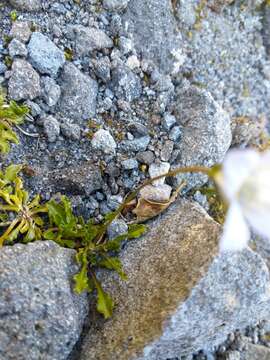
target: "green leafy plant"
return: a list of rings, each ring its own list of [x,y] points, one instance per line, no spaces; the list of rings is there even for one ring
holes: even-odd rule
[[[79,273],[74,276],[75,286],[75,290],[78,294],[84,291],[93,292],[95,289],[97,293],[97,310],[106,318],[111,316],[114,305],[110,295],[104,291],[96,275],[97,269],[104,268],[116,271],[123,280],[127,279],[124,273],[120,259],[116,256],[120,250],[122,241],[126,239],[132,239],[140,236],[145,232],[146,228],[143,224],[134,224],[129,226],[128,232],[112,240],[108,240],[106,236],[106,232],[109,225],[117,216],[117,212],[111,213],[106,217],[104,223],[96,224],[90,218],[86,223],[82,217],[77,217],[73,214],[71,205],[67,197],[62,196],[60,201],[52,200],[47,203],[48,212],[50,224],[50,228],[43,234],[44,238],[52,240],[63,246],[77,249],[76,259],[81,268]]]
[[[71,204],[66,196],[61,196],[59,200],[53,199],[44,204],[41,204],[39,194],[30,200],[28,192],[24,189],[22,180],[19,176],[19,172],[24,168],[20,165],[10,165],[4,171],[0,171],[0,246],[20,242],[26,243],[31,241],[40,240],[52,240],[61,246],[77,250],[76,260],[80,266],[80,270],[74,277],[74,288],[77,293],[85,291],[92,292],[96,291],[97,297],[97,310],[106,318],[111,317],[114,306],[114,303],[109,294],[105,292],[96,274],[97,270],[102,268],[118,272],[121,279],[126,280],[126,275],[123,270],[121,261],[117,256],[120,250],[122,241],[135,238],[140,236],[144,233],[146,229],[145,225],[139,224],[130,225],[127,233],[120,236],[112,240],[108,240],[106,233],[108,227],[111,223],[120,213],[120,209],[107,215],[104,222],[100,224],[95,223],[92,218],[86,221],[82,218],[74,215]]]
[[[18,145],[19,140],[17,135],[14,130],[14,127],[22,123],[24,119],[25,115],[27,115],[29,111],[27,107],[22,105],[22,106],[19,105],[14,101],[7,102],[5,97],[3,93],[0,88],[0,153],[8,153],[10,150],[10,143],[12,142]]]
[[[40,204],[40,195],[35,196],[30,202],[28,192],[23,187],[22,179],[17,176],[22,167],[17,165],[10,165],[5,171],[0,173],[0,200],[1,198],[0,209],[1,213],[7,214],[8,213],[13,215],[13,219],[4,223],[0,224],[5,230],[0,237],[0,246],[2,246],[4,242],[10,243],[17,239],[19,235],[22,235],[22,242],[29,242],[42,237],[42,227],[44,223],[39,214],[47,212],[47,207]]]

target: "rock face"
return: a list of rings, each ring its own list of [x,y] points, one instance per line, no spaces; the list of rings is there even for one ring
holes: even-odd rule
[[[59,110],[67,116],[76,120],[86,120],[95,115],[96,107],[96,100],[98,88],[97,82],[92,79],[78,70],[75,65],[71,64],[66,64],[63,71],[61,78],[61,87],[62,95],[60,99]]]
[[[74,251],[62,248],[52,242],[37,242],[26,245],[17,244],[11,247],[7,246],[1,249],[0,258],[0,358],[5,360],[21,359],[38,360],[36,359],[57,360],[65,360],[78,339],[87,310],[87,299],[85,295],[77,296],[72,291],[71,278],[78,268],[74,260]]]
[[[267,313],[270,299],[269,290],[270,283],[268,270],[261,258],[250,250],[237,254],[226,254],[219,256],[212,262],[217,250],[217,244],[220,228],[198,205],[186,201],[182,201],[172,207],[168,213],[152,225],[149,233],[141,239],[131,242],[123,252],[122,259],[128,278],[127,282],[121,282],[115,275],[101,274],[106,289],[111,291],[117,304],[116,310],[111,320],[105,322],[94,313],[90,315],[91,328],[85,339],[80,359],[85,360],[128,360],[132,359],[149,360],[160,360],[179,357],[205,347],[218,344],[225,339],[229,332],[255,322]]]
[[[211,166],[221,162],[230,146],[232,138],[229,115],[223,110],[207,91],[191,86],[186,87],[182,87],[176,92],[175,111],[176,120],[181,127],[182,136],[178,146],[179,150],[179,155],[174,164],[177,167],[197,165]],[[197,174],[193,175],[186,175],[177,177],[180,179],[187,179],[190,188],[195,186],[200,185],[204,182],[205,177]]]
[[[46,36],[38,32],[32,34],[28,47],[30,62],[40,73],[49,75],[53,77],[56,77],[59,70],[65,63],[65,57],[63,52]]]
[[[17,101],[22,100],[33,99],[40,95],[40,79],[38,74],[29,63],[22,59],[18,59],[13,62],[12,66],[11,75],[9,82],[9,94],[10,98]]]
[[[175,60],[173,55],[175,51],[181,49],[181,39],[180,35],[176,35],[177,28],[173,13],[172,5],[170,0],[151,0],[147,1],[143,0],[131,0],[128,5],[126,13],[123,18],[124,27],[127,33],[133,36],[134,41],[137,52],[141,53],[144,59],[151,60],[164,72],[170,72],[174,66]]]
[[[40,9],[41,7],[41,0],[9,0],[10,4],[16,8],[20,10],[31,11],[35,11]]]

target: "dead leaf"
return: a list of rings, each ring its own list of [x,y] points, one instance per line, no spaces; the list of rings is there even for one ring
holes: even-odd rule
[[[153,201],[148,199],[142,198],[142,197],[138,199],[138,202],[136,208],[132,211],[137,217],[136,222],[144,222],[152,218],[157,216],[167,209],[176,199],[179,193],[185,185],[185,183],[182,183],[174,192],[168,201]]]

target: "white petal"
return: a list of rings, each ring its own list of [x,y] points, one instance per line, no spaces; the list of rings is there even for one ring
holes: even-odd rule
[[[223,232],[220,242],[220,252],[229,251],[239,251],[243,249],[247,246],[250,236],[250,232],[241,211],[241,209],[238,203],[234,201],[231,205],[228,211],[226,220],[224,225]]]
[[[245,209],[244,210],[245,217],[246,217],[248,221],[251,226],[258,234],[267,238],[270,240],[270,206],[268,209],[262,208],[258,205],[256,209],[255,205],[253,208]]]
[[[225,157],[223,164],[223,188],[224,194],[228,199],[229,201],[233,201],[235,195],[238,191],[243,183],[256,167],[260,161],[260,157],[259,153],[254,150],[230,150]]]

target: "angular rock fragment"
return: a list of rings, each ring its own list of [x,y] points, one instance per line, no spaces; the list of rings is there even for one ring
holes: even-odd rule
[[[55,142],[58,137],[60,134],[60,125],[58,121],[51,115],[45,118],[43,125],[44,127],[44,131],[47,137],[49,143],[50,142]]]
[[[117,145],[114,139],[108,130],[100,129],[94,135],[91,142],[93,148],[97,150],[100,150],[106,154],[112,154],[114,153],[117,146]]]
[[[122,282],[115,274],[101,273],[100,277],[104,280],[104,288],[112,293],[117,305],[114,315],[110,320],[105,321],[92,310],[90,317],[91,327],[83,343],[82,351],[79,359],[84,360],[98,359],[107,360],[127,359],[150,360],[178,358],[204,348],[215,346],[225,340],[228,333],[254,323],[269,313],[270,294],[269,289],[270,283],[268,269],[260,256],[249,250],[233,254],[229,253],[217,256],[217,243],[221,228],[196,204],[182,200],[171,208],[168,213],[152,224],[149,232],[143,238],[130,242],[121,255],[125,272],[129,275],[127,282]]]
[[[65,57],[64,52],[59,49],[48,37],[38,32],[34,32],[31,37],[30,41],[28,45],[29,57],[31,63],[40,73],[49,75],[53,77],[57,76],[58,72],[65,62]]]
[[[70,63],[69,63],[64,66],[63,72],[61,76],[61,89],[62,95],[59,102],[59,109],[63,114],[72,119],[77,120],[86,120],[95,115],[96,107],[96,99],[98,90],[98,86],[96,82],[92,79],[78,70],[76,66]]]
[[[211,166],[218,163],[221,163],[226,153],[230,146],[232,138],[229,115],[214,100],[210,93],[204,90],[192,86],[190,87],[182,87],[177,90],[175,100],[175,115],[177,122],[181,128],[181,139],[178,145],[179,150],[179,155],[174,163],[174,167],[181,167],[195,165]],[[205,176],[195,174],[190,175],[179,175],[177,179],[186,179],[189,188],[203,184],[205,180]]]
[[[119,66],[112,71],[112,81],[111,86],[113,90],[118,98],[123,99],[129,102],[131,102],[136,99],[140,97],[142,90],[141,82],[139,77],[131,71],[128,67],[124,66]]]
[[[17,39],[22,42],[26,43],[29,39],[31,35],[31,30],[28,22],[26,21],[15,21],[12,25],[12,27],[9,35],[12,37]]]
[[[56,105],[59,99],[61,94],[61,90],[59,85],[55,82],[55,80],[51,78],[46,76],[41,78],[42,96],[48,106],[51,107]]]
[[[16,101],[23,100],[33,99],[40,95],[40,79],[38,74],[33,68],[26,60],[18,59],[13,62],[8,86],[9,94],[10,98],[16,100]]]
[[[75,260],[75,250],[65,249],[50,241],[37,241],[27,245],[17,244],[13,246],[4,246],[0,252],[0,358],[7,360],[22,359],[35,360],[39,359],[54,360],[65,360],[79,337],[88,309],[87,298],[85,294],[78,296],[72,291],[72,277],[79,270]]]
[[[80,56],[89,55],[92,51],[96,50],[100,50],[106,48],[113,48],[113,41],[105,33],[105,32],[99,29],[85,27],[81,25],[77,25],[72,28],[75,35],[75,47],[76,53]]]

